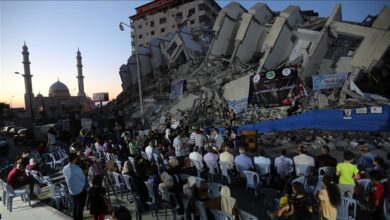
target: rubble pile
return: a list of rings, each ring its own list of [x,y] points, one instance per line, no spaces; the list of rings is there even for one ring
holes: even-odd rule
[[[332,131],[309,129],[301,129],[287,132],[273,132],[259,135],[259,140],[258,140],[260,147],[272,147],[270,148],[280,147],[284,149],[293,148],[302,145],[312,149],[320,149],[320,147],[326,145],[333,149],[343,150],[350,149],[357,149],[358,143],[367,143],[371,149],[380,149],[388,151],[390,150],[390,132],[384,132],[373,134],[366,132],[354,132]]]
[[[142,84],[143,108],[143,117],[148,125],[163,126],[167,118],[179,123],[203,126],[224,126],[230,108],[235,110],[237,125],[287,117],[287,110],[298,102],[294,114],[317,109],[366,107],[390,104],[390,64],[390,30],[390,7],[384,7],[378,15],[361,23],[342,21],[341,5],[337,4],[329,17],[319,17],[315,11],[302,11],[298,6],[289,6],[281,12],[271,11],[266,4],[258,3],[248,10],[235,1],[222,8],[213,27],[206,27],[194,30],[185,27],[175,33],[169,33],[162,39],[157,38],[152,40],[149,47],[142,47],[128,59],[128,63],[121,66],[119,73],[122,81],[123,93],[118,97],[115,108],[124,110],[127,127],[139,126],[136,122],[141,116],[141,106],[139,101],[138,84]],[[314,142],[328,141],[319,138]],[[287,136],[281,139],[289,143]]]

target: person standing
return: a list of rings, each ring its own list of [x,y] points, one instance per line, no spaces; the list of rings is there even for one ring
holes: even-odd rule
[[[47,133],[47,148],[48,148],[50,152],[53,152],[56,145],[56,139],[57,131],[56,133],[55,129],[53,125],[52,128],[51,126]]]
[[[359,171],[356,165],[352,164],[353,159],[354,161],[355,155],[350,151],[345,151],[343,155],[344,158],[344,162],[338,163],[336,167],[336,175],[339,176],[339,189],[342,197],[343,195],[344,197],[345,193],[348,193],[351,198],[354,193],[355,186],[355,182],[353,178],[353,177],[358,174]]]
[[[179,159],[184,157],[185,155],[185,150],[182,139],[182,135],[180,134],[178,135],[177,135],[173,142],[173,146],[175,150],[175,156]]]
[[[223,147],[224,142],[222,134],[220,134],[218,128],[215,128],[213,131],[215,143],[216,148],[217,146],[218,151],[221,151],[222,145]]]
[[[88,193],[88,197],[90,202],[90,214],[94,216],[94,220],[104,220],[106,214],[108,210],[108,201],[106,195],[106,191],[104,187],[102,187],[102,183],[103,177],[100,175],[94,177],[92,182],[93,186],[89,189]]]
[[[83,212],[86,200],[87,190],[86,192],[87,185],[86,178],[81,168],[77,164],[80,160],[76,153],[69,153],[69,162],[63,169],[63,174],[70,194],[71,194],[73,201],[73,220],[83,220]]]
[[[319,193],[318,197],[320,206],[320,218],[323,219],[332,220],[336,220],[337,214],[337,208],[341,202],[341,197],[340,192],[337,185],[332,179],[330,176],[325,175],[322,180],[323,182],[323,188]]]

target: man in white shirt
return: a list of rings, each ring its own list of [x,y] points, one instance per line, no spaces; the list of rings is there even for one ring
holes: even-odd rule
[[[300,146],[302,147],[299,147],[299,155],[295,156],[293,159],[295,166],[302,165],[314,167],[315,165],[315,161],[313,157],[307,155],[306,152],[306,148],[304,146]]]
[[[259,152],[259,156],[255,156],[254,159],[254,163],[257,164],[261,164],[270,165],[271,163],[271,162],[270,158],[265,157],[265,153],[264,149],[260,149]]]
[[[204,152],[204,146],[206,142],[206,138],[203,133],[202,129],[198,129],[194,136],[195,144],[195,146],[199,147],[199,152]]]
[[[203,160],[202,156],[199,152],[199,148],[196,146],[193,148],[193,152],[190,153],[189,156],[190,159],[193,160],[199,161],[201,165],[201,168],[203,168]]]
[[[182,157],[186,156],[185,155],[185,150],[182,139],[182,135],[180,134],[178,135],[177,135],[173,142],[173,147],[175,150],[175,155],[177,158]]]
[[[230,153],[230,149],[227,145],[224,149],[225,151],[219,155],[220,162],[221,161],[223,161],[228,163],[229,167],[229,169],[233,169],[234,163],[234,156]]]
[[[293,170],[293,163],[292,159],[286,156],[286,150],[284,149],[282,149],[279,157],[275,158],[274,165],[277,172],[283,179],[289,175]]]
[[[148,160],[151,160],[153,157],[153,150],[154,150],[153,146],[153,142],[149,142],[149,145],[145,148],[145,152],[148,158]]]
[[[223,142],[224,142],[222,134],[220,134],[218,128],[215,128],[213,131],[215,143],[216,148],[217,146],[218,151],[221,151],[222,145],[223,147]]]

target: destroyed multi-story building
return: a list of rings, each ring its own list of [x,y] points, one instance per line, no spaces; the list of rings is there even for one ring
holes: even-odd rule
[[[131,34],[132,44],[134,51],[140,47],[148,47],[153,38],[163,38],[168,33],[173,33],[179,30],[181,27],[186,26],[193,28],[198,28],[204,25],[208,25],[212,26],[221,8],[214,0],[155,0],[151,2],[140,6],[136,8],[136,14],[131,16],[130,17]]]
[[[150,41],[148,46],[144,44],[138,51],[140,76],[147,77],[149,82],[143,82],[143,92],[147,103],[144,117],[151,123],[157,123],[168,114],[180,121],[185,115],[189,123],[222,125],[223,119],[224,108],[233,108],[241,124],[262,120],[279,118],[287,116],[285,99],[295,97],[300,100],[300,113],[314,109],[365,107],[387,105],[390,101],[390,7],[386,6],[375,16],[369,16],[361,23],[342,20],[341,4],[336,4],[329,17],[319,17],[315,11],[303,11],[297,6],[289,6],[281,12],[272,11],[267,5],[259,3],[247,10],[236,1],[226,5],[221,11],[211,29],[206,27],[195,29],[185,27]],[[136,58],[132,55],[127,63],[120,68],[120,74],[124,91],[118,103],[118,108],[124,108],[129,115],[140,117],[139,106],[136,102],[122,101],[139,94],[128,89],[136,86],[136,77],[137,65]],[[172,91],[177,95],[171,96]]]

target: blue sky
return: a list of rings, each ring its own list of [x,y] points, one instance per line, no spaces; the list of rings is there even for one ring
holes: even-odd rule
[[[31,69],[33,75],[33,89],[35,96],[39,92],[46,96],[50,85],[58,79],[67,85],[72,95],[77,95],[77,83],[76,52],[79,47],[82,54],[85,90],[90,97],[95,92],[110,92],[110,100],[121,92],[121,83],[118,71],[120,66],[125,63],[131,54],[130,40],[130,29],[121,32],[118,27],[120,21],[129,23],[128,17],[135,13],[134,8],[150,1],[0,1],[0,102],[12,103],[14,107],[23,107],[24,86],[22,77],[13,72],[23,72],[22,57],[21,53],[24,40],[29,48],[30,55]],[[373,15],[378,14],[385,4],[390,5],[385,1],[264,1],[273,11],[281,11],[290,4],[300,6],[302,10],[314,10],[320,13],[320,16],[328,16],[337,2],[342,2],[343,20],[361,21],[369,14]],[[248,9],[258,1],[238,1]],[[231,1],[217,1],[223,7]]]

